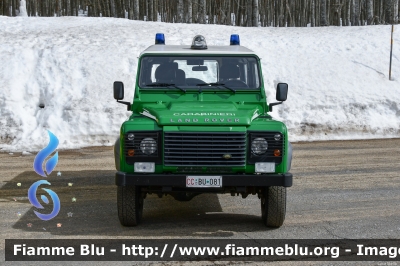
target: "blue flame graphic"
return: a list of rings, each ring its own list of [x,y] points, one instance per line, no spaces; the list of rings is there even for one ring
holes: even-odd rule
[[[38,219],[39,218],[46,221],[51,219],[58,215],[58,214],[60,210],[60,201],[56,193],[50,189],[42,188],[45,191],[49,194],[53,202],[53,211],[49,214],[42,214],[36,211],[33,212],[37,215]],[[45,184],[50,185],[52,184],[45,180],[40,180],[32,184],[28,191],[28,198],[31,204],[37,208],[39,209],[43,209],[44,208],[38,201],[36,197],[37,190],[40,185]],[[41,198],[42,199],[44,203],[48,204],[49,202],[48,198],[44,195],[42,195]]]
[[[44,161],[49,155],[55,151],[59,143],[58,139],[52,132],[48,131],[49,136],[50,140],[49,144],[44,148],[36,155],[33,165],[35,172],[43,177],[46,177],[46,174],[44,173],[43,166],[42,166]],[[45,166],[45,169],[48,175],[51,173],[57,164],[58,160],[58,152],[56,152],[53,157],[50,158],[47,162]]]

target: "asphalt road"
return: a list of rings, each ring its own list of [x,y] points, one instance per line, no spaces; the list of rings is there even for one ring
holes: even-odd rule
[[[284,224],[281,228],[272,230],[265,228],[261,221],[260,202],[257,196],[250,196],[246,199],[224,195],[205,194],[195,197],[191,202],[179,202],[168,196],[161,199],[152,195],[147,197],[144,204],[143,222],[139,227],[127,228],[120,226],[117,215],[116,202],[116,187],[114,183],[114,172],[113,152],[111,147],[94,147],[75,150],[59,151],[59,162],[55,170],[48,178],[52,189],[57,192],[62,204],[60,214],[51,221],[40,221],[33,212],[34,208],[27,199],[27,191],[30,185],[41,178],[32,169],[34,155],[0,153],[0,264],[11,265],[28,265],[21,263],[4,263],[4,239],[25,238],[53,239],[58,238],[189,238],[241,238],[290,239],[313,238],[320,239],[343,238],[391,238],[400,239],[400,139],[385,139],[381,140],[312,142],[294,144],[294,157],[291,171],[294,177],[293,187],[288,189],[287,216]],[[134,263],[124,262],[113,265],[131,265]],[[47,265],[43,263],[30,263],[29,265]],[[61,263],[49,263],[48,265],[64,265]],[[57,227],[57,223],[61,223],[62,227]],[[68,217],[68,213],[72,213],[72,217]]]

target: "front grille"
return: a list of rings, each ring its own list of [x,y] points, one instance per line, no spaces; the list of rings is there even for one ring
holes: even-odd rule
[[[201,173],[205,174],[210,173],[217,173],[215,172],[222,173],[233,173],[233,171],[231,167],[227,167],[209,166],[206,167],[202,166],[179,166],[181,167],[176,167],[176,172],[179,173]]]
[[[164,132],[164,164],[167,166],[244,166],[246,159],[246,132]]]
[[[282,161],[282,158],[284,154],[285,149],[284,144],[284,139],[285,137],[283,133],[277,132],[254,131],[248,131],[248,141],[249,145],[248,154],[248,163],[254,164],[256,162],[274,162],[279,165]],[[264,138],[268,143],[268,147],[267,151],[263,154],[259,155],[254,154],[251,150],[251,142],[257,138]],[[281,152],[281,156],[274,156],[274,150],[278,148]],[[280,135],[280,139],[275,141],[275,135]]]

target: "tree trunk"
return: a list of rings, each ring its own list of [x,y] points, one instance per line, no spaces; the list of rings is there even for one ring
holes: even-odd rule
[[[193,5],[192,0],[188,0],[187,3],[187,18],[186,22],[190,24],[193,23],[192,14],[192,9]]]
[[[320,24],[322,26],[327,26],[326,9],[326,0],[321,0],[320,2],[321,6],[320,19],[321,17]]]
[[[16,15],[16,0],[12,0],[11,4],[12,2],[12,10],[11,15],[15,17]]]
[[[121,7],[120,0],[112,0],[112,2],[114,6],[114,17],[116,18],[120,18],[121,16],[121,10],[122,12]]]
[[[211,16],[211,12],[212,14],[211,9],[211,5],[212,1],[209,1],[209,3],[207,5],[208,12],[207,10],[206,14],[208,22],[205,23],[209,24],[212,24],[212,20],[213,18]]]
[[[136,20],[139,20],[139,0],[134,0],[133,6],[134,18],[132,19]]]
[[[397,24],[399,21],[399,0],[394,0],[394,5],[393,5],[394,7],[392,23]]]
[[[93,10],[93,15],[94,17],[98,17],[98,9],[97,0],[92,0]],[[78,5],[76,9],[78,12]],[[78,17],[78,14],[77,15]]]
[[[133,0],[128,0],[129,7],[128,8],[128,18],[129,20],[133,20]]]
[[[367,23],[368,25],[372,25],[373,23],[373,0],[367,0],[366,3],[367,6],[366,7],[367,15],[366,13],[367,17]]]
[[[360,18],[359,17],[359,0],[351,0],[353,1],[354,21],[352,25],[356,26],[360,26],[359,23]]]
[[[385,24],[390,24],[392,21],[391,4],[392,0],[384,0],[384,18]]]
[[[199,23],[201,24],[205,24],[206,20],[205,22],[206,10],[206,0],[200,0],[199,7]]]
[[[71,16],[71,2],[70,1],[72,0],[66,0],[66,14],[67,16]]]
[[[258,27],[258,17],[259,11],[258,4],[258,0],[253,0],[252,15],[252,26],[254,27]]]
[[[311,0],[311,27],[315,27],[316,26],[315,23],[315,3],[314,1],[316,0]]]
[[[177,5],[177,21],[175,22],[179,23],[183,23],[183,0],[178,0]]]
[[[192,3],[193,1],[192,6],[192,23],[198,23],[198,0],[193,0],[195,1],[190,0]]]
[[[110,16],[112,17],[116,17],[115,6],[115,0],[110,0]]]
[[[147,6],[148,10],[147,12],[148,16],[147,17],[147,21],[153,21],[153,0],[147,0]]]
[[[232,4],[230,0],[228,0],[227,2],[226,0],[226,5],[227,15],[225,24],[228,25],[232,25],[232,20],[233,2]]]
[[[252,25],[252,2],[254,1],[250,0],[246,0],[246,25],[247,27],[251,27]]]
[[[240,15],[241,9],[240,4],[240,0],[236,0],[236,5],[235,20],[235,26],[240,26]]]

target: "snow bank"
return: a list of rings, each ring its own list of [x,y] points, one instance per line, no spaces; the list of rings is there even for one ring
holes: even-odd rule
[[[202,34],[206,37],[208,45],[228,45],[231,32],[240,34],[241,44],[255,51],[262,59],[264,80],[269,101],[274,101],[276,83],[285,82],[289,84],[288,102],[274,108],[273,116],[284,121],[289,128],[291,141],[400,137],[400,41],[399,28],[395,33],[392,72],[392,81],[388,80],[390,37],[390,26],[303,28],[245,28],[216,25],[195,25],[132,21],[123,19],[68,17],[57,18],[17,17],[0,17],[0,149],[11,151],[31,151],[40,150],[48,140],[46,129],[50,130],[57,135],[60,141],[59,149],[63,149],[94,145],[112,145],[118,133],[120,125],[129,115],[124,106],[116,103],[112,95],[112,85],[115,80],[124,81],[126,90],[125,99],[132,99],[138,54],[154,42],[155,32],[164,32],[168,44],[190,44],[195,34]],[[40,108],[39,104],[44,104],[45,108]]]

